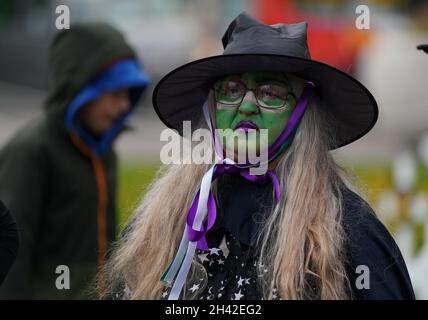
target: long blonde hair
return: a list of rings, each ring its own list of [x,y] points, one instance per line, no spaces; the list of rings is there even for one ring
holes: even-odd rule
[[[345,270],[344,237],[342,222],[342,189],[344,185],[350,186],[345,179],[343,170],[337,165],[329,151],[329,145],[333,142],[326,130],[328,126],[320,104],[313,96],[297,130],[293,142],[280,158],[275,169],[280,182],[282,192],[280,200],[272,209],[259,236],[256,247],[259,253],[258,274],[258,287],[264,299],[272,299],[273,288],[282,299],[342,299],[349,298],[349,285]],[[162,167],[134,214],[126,232],[117,247],[105,270],[108,281],[107,292],[117,290],[118,284],[125,284],[129,299],[160,299],[165,285],[159,280],[174,257],[184,229],[186,216],[203,175],[211,165],[182,164]],[[208,277],[196,254],[187,281],[203,277],[205,285]],[[190,296],[184,291],[183,299],[193,298],[197,295]]]

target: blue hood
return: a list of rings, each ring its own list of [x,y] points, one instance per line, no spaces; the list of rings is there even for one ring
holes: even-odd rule
[[[126,59],[118,62],[110,67],[87,85],[76,95],[69,105],[65,114],[65,122],[66,126],[69,131],[77,134],[87,145],[92,150],[100,156],[104,155],[113,141],[123,128],[128,117],[133,111],[144,90],[150,82],[148,75],[143,72],[137,63],[135,59]],[[96,138],[85,130],[77,123],[76,116],[78,110],[88,103],[97,99],[104,93],[108,91],[114,91],[129,87],[130,97],[130,110],[119,119],[115,123],[111,128],[100,137]]]

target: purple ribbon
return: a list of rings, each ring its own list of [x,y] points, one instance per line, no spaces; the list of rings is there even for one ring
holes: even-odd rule
[[[197,240],[197,248],[206,251],[209,249],[206,239],[206,234],[214,225],[217,215],[217,211],[214,197],[210,189],[207,205],[207,226],[202,225],[201,230],[196,230],[192,228],[196,214],[199,198],[200,191],[197,192],[187,217],[188,240],[193,242]],[[249,173],[249,168],[240,168],[233,165],[220,163],[215,165],[213,177],[211,183],[216,179],[225,173],[234,174],[238,174],[250,181],[257,184],[265,184],[271,181],[273,182],[276,200],[279,201],[281,192],[280,185],[277,177],[272,171],[268,171],[263,175],[254,175]]]
[[[311,93],[314,86],[314,84],[308,81],[305,86],[292,114],[289,119],[286,127],[271,146],[269,147],[268,152],[268,159],[275,155],[281,147],[281,146],[287,139],[292,132],[298,124],[306,109],[309,99]]]

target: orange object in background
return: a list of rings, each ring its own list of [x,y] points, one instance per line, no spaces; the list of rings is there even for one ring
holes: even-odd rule
[[[358,56],[361,49],[369,42],[370,30],[360,30],[355,27],[355,20],[334,14],[321,17],[314,14],[307,14],[297,8],[294,0],[255,0],[254,4],[255,6],[254,10],[256,17],[265,23],[271,24],[282,23],[296,23],[305,21],[309,23],[308,30],[308,41],[312,59],[326,63],[344,71],[352,73],[358,61]]]

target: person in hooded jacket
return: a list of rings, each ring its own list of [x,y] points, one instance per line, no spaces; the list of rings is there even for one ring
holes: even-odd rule
[[[114,28],[104,23],[81,23],[59,32],[52,41],[49,51],[49,61],[53,85],[47,100],[43,116],[32,121],[16,133],[0,152],[0,197],[15,216],[21,236],[21,243],[17,258],[0,290],[0,298],[15,299],[70,299],[92,297],[89,289],[97,272],[104,264],[110,244],[115,240],[116,226],[116,213],[115,202],[117,163],[112,143],[125,126],[126,121],[134,110],[149,80],[139,63],[135,52],[127,43],[122,34]],[[102,286],[102,276],[96,281]]]

